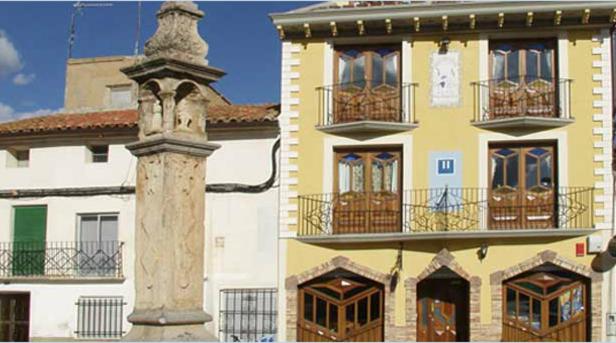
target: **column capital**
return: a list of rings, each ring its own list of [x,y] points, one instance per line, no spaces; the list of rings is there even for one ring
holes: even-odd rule
[[[138,157],[153,154],[165,152],[172,152],[190,155],[200,157],[208,157],[216,150],[220,148],[220,144],[210,143],[206,139],[199,137],[195,137],[188,134],[182,135],[183,134],[163,132],[151,135],[143,139],[126,145],[126,148],[134,155]]]

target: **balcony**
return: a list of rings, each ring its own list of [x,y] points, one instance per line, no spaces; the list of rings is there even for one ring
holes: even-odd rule
[[[321,131],[334,134],[396,132],[407,131],[417,127],[414,116],[414,89],[417,85],[413,83],[406,83],[398,87],[382,84],[377,87],[372,87],[370,80],[358,82],[339,84],[317,88],[320,110],[318,123],[316,128]]]
[[[564,236],[581,236],[593,231],[593,189],[582,187],[562,187],[553,191],[541,193],[491,194],[488,189],[476,188],[443,188],[408,190],[399,195],[372,193],[335,193],[298,196],[299,216],[297,236],[301,240],[312,242],[338,242],[393,241],[448,238],[453,239],[503,237]]]
[[[527,76],[521,76],[514,80],[492,80],[473,82],[474,92],[474,119],[472,124],[477,127],[485,129],[547,129],[565,126],[573,122],[570,111],[571,107],[571,79],[545,80]]]
[[[115,241],[87,242],[51,242],[0,242],[0,278],[3,282],[37,280],[49,281],[58,280],[123,280],[122,265],[122,251],[123,243]]]

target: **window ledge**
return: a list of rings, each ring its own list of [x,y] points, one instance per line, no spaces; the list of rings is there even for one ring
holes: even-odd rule
[[[335,243],[390,242],[429,240],[454,239],[510,238],[547,237],[576,237],[585,236],[596,232],[596,229],[581,228],[577,229],[537,229],[515,230],[495,230],[469,231],[465,232],[461,231],[426,232],[406,233],[401,232],[397,233],[357,234],[324,235],[318,236],[298,236],[294,238],[301,242],[319,244],[326,243],[328,244]]]
[[[360,121],[336,124],[328,125],[316,126],[317,130],[327,133],[335,134],[342,133],[366,133],[389,132],[400,132],[412,130],[418,127],[418,123],[410,123],[388,122],[383,121],[363,120],[365,121]]]
[[[479,121],[472,121],[471,124],[478,128],[489,129],[530,129],[534,128],[538,129],[563,127],[574,122],[574,118],[550,118],[526,116],[522,116],[518,117],[497,119],[491,119]]]
[[[61,284],[86,284],[90,283],[94,284],[98,283],[115,284],[123,283],[126,279],[125,277],[72,277],[50,276],[17,276],[13,277],[0,277],[0,284],[34,284],[38,283]]]

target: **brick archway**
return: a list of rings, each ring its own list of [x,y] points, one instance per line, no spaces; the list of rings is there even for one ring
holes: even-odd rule
[[[475,340],[481,330],[480,323],[480,297],[481,279],[477,276],[473,276],[469,273],[459,264],[455,261],[455,257],[446,249],[442,249],[432,260],[424,270],[416,277],[410,277],[405,280],[406,298],[406,325],[409,331],[410,339],[415,342],[417,335],[417,310],[416,306],[417,298],[417,284],[442,267],[446,267],[464,279],[469,282],[469,315],[470,339]]]
[[[397,332],[401,330],[395,326],[395,299],[390,287],[391,276],[386,274],[358,264],[343,256],[337,256],[329,261],[301,273],[287,277],[285,281],[286,295],[286,341],[297,341],[298,286],[303,283],[325,274],[339,268],[356,274],[377,282],[383,284],[385,301],[384,312],[384,337],[385,341],[393,341],[397,340]]]
[[[564,269],[586,277],[591,281],[591,337],[592,341],[601,341],[602,321],[602,286],[603,278],[601,274],[593,271],[590,267],[575,262],[567,259],[550,250],[546,250],[533,257],[510,267],[490,274],[492,320],[491,325],[486,326],[482,335],[482,340],[497,341],[501,340],[502,320],[502,285],[503,281],[537,267],[546,263],[550,263]]]

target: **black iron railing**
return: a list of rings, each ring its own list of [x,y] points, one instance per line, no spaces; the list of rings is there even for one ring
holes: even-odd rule
[[[444,188],[408,190],[398,195],[374,193],[333,193],[298,196],[299,219],[298,236],[314,236],[348,234],[415,233],[449,231],[453,232],[470,231],[546,229],[584,229],[593,227],[593,188],[583,187],[561,187],[552,191],[537,193],[527,192],[516,196],[498,194],[482,188]]]
[[[57,278],[86,278],[91,277],[122,278],[122,242],[114,241],[84,242],[48,242],[0,242],[0,278],[30,278],[34,277]]]
[[[79,338],[102,339],[114,339],[121,338],[124,333],[123,326],[124,314],[124,305],[126,305],[122,297],[114,296],[108,297],[80,297],[77,302],[77,312],[78,318],[76,334]]]
[[[399,85],[376,84],[368,79],[355,82],[339,84],[317,88],[320,109],[318,126],[324,126],[362,121],[374,121],[400,123],[414,123],[414,88],[417,84],[411,83],[406,83]]]
[[[255,289],[221,289],[220,294],[219,338],[221,342],[241,341],[244,342],[272,342],[276,341],[277,326],[277,290],[273,288],[259,288]]]
[[[570,108],[571,96],[570,98],[572,80],[563,78],[550,80],[540,79],[533,76],[521,76],[508,80],[495,79],[473,82],[475,103],[475,121],[479,122],[500,119],[524,117],[560,118],[564,119],[571,118]]]

